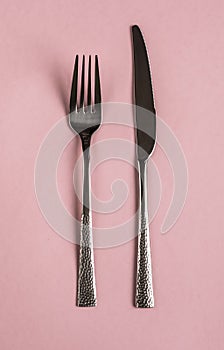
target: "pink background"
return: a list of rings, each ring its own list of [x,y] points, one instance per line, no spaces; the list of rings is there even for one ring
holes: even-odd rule
[[[224,6],[222,0],[118,1],[79,1],[75,0],[17,1],[2,0],[0,12],[1,57],[0,74],[1,83],[0,100],[1,177],[0,294],[0,346],[2,350],[55,349],[152,349],[156,350],[223,349],[224,335],[224,298],[223,265],[224,261],[223,168],[223,130],[224,53],[223,34]],[[98,54],[100,58],[104,102],[131,102],[131,53],[130,25],[137,23],[141,26],[149,49],[153,74],[156,105],[158,114],[172,129],[182,144],[188,163],[190,180],[187,201],[180,219],[167,235],[158,234],[171,197],[172,177],[170,168],[161,150],[157,147],[153,158],[160,171],[163,187],[162,202],[158,213],[151,226],[156,308],[151,310],[138,310],[133,307],[134,263],[135,240],[113,249],[99,249],[95,252],[97,271],[98,305],[97,309],[80,309],[75,307],[76,269],[76,252],[75,247],[55,234],[42,217],[35,198],[33,179],[35,158],[40,144],[51,127],[66,114],[70,90],[71,72],[75,53]],[[103,128],[98,137],[103,137]],[[120,172],[117,166],[115,176]],[[134,173],[131,181],[134,187]]]

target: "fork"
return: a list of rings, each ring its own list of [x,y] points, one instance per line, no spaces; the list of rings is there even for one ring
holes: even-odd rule
[[[83,154],[83,164],[84,168],[83,173],[83,209],[81,219],[80,246],[78,279],[77,302],[77,306],[88,307],[93,307],[97,305],[95,275],[94,260],[92,227],[91,204],[91,187],[89,170],[90,162],[90,150],[91,138],[93,134],[99,127],[101,123],[101,94],[99,70],[98,57],[96,54],[95,59],[95,91],[94,102],[93,99],[91,89],[91,56],[89,56],[88,67],[87,105],[85,102],[85,57],[83,54],[82,63],[81,84],[79,105],[77,101],[78,81],[78,64],[79,56],[76,54],[74,69],[70,100],[70,105],[69,124],[74,133],[78,133],[81,139]]]

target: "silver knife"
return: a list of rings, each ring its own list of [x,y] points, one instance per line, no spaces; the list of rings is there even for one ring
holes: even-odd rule
[[[151,250],[150,247],[150,237],[148,217],[147,184],[147,162],[153,151],[155,146],[156,132],[156,119],[151,79],[149,62],[146,48],[142,34],[138,26],[134,25],[132,29],[134,56],[135,97],[136,146],[137,159],[139,174],[139,220],[138,243],[137,263],[136,286],[135,306],[141,308],[150,308],[154,307],[154,301],[152,275]]]

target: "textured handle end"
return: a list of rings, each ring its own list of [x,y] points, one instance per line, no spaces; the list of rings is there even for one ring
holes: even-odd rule
[[[140,229],[138,237],[138,253],[137,266],[136,287],[136,291],[135,306],[139,308],[154,308],[154,300],[153,289],[152,276],[151,253],[150,246],[149,229],[148,220],[143,216],[140,223]]]
[[[81,224],[80,250],[79,265],[78,291],[77,300],[77,306],[82,307],[94,307],[97,305],[96,292],[95,276],[94,263],[94,258],[92,236],[92,230],[91,217],[88,215],[82,215]]]

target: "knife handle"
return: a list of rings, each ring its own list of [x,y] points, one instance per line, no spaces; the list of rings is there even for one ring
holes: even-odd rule
[[[139,220],[138,245],[137,262],[136,289],[135,306],[139,308],[150,308],[154,307],[154,297],[153,293],[152,272],[151,253],[150,242],[150,237],[148,217],[147,189],[147,174],[146,176],[147,162],[145,161],[138,161],[139,171],[139,177],[140,197]]]
[[[84,171],[83,194],[83,211],[81,219],[80,243],[79,266],[78,284],[77,301],[77,306],[89,307],[93,307],[97,305],[96,292],[95,272],[94,263],[93,238],[92,231],[91,204],[91,194],[90,188],[91,188],[89,172],[89,148],[83,153],[84,165]]]

